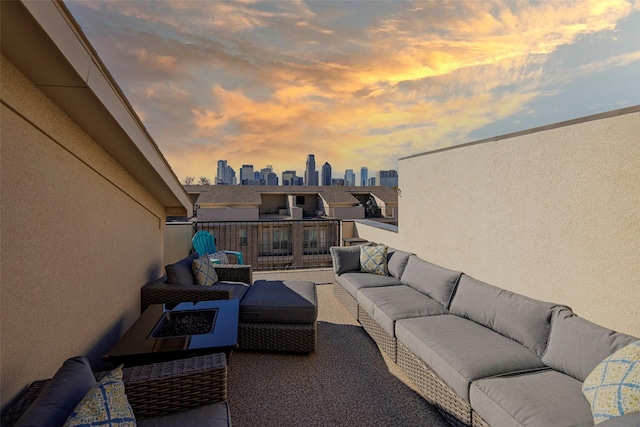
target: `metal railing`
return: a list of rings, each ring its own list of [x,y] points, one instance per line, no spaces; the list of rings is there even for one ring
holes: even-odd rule
[[[329,247],[340,246],[341,220],[334,220],[316,219],[312,220],[276,220],[254,221],[199,221],[194,223],[194,233],[200,230],[206,230],[215,236],[217,249],[242,252],[245,264],[251,264],[254,270],[269,270],[313,268],[328,267],[332,265]]]

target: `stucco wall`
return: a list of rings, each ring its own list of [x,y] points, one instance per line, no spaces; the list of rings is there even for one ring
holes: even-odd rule
[[[51,377],[66,358],[81,354],[88,355],[96,368],[102,356],[139,315],[140,287],[148,280],[159,276],[162,272],[164,207],[25,77],[3,55],[1,66],[2,125],[1,130],[1,319],[0,372],[2,406],[31,381]]]
[[[400,235],[404,248],[445,267],[461,270],[480,280],[536,298],[567,304],[586,319],[629,334],[640,336],[640,178],[640,112],[636,109],[630,113],[572,124],[495,141],[479,143],[400,160]]]

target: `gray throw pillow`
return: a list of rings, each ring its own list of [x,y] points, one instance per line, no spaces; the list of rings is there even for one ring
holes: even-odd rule
[[[387,263],[389,275],[390,275],[400,280],[405,269],[407,265],[409,258],[413,254],[392,248],[388,248],[388,259]]]
[[[351,271],[360,271],[360,247],[356,245],[356,246],[343,247],[335,246],[331,247],[330,250],[332,257],[334,272],[338,275]]]

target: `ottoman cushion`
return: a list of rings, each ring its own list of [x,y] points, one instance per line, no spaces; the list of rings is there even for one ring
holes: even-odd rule
[[[240,303],[240,322],[303,323],[312,323],[316,321],[318,312],[316,287],[315,283],[307,281],[289,281],[257,280],[248,290]]]

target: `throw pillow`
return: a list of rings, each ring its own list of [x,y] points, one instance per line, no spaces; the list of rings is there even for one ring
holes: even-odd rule
[[[210,255],[206,255],[202,257],[193,261],[192,265],[192,269],[196,284],[206,286],[210,286],[215,284],[218,280],[218,276],[215,270],[215,265],[210,259]]]
[[[640,412],[640,341],[636,341],[620,349],[605,359],[588,375],[583,384],[582,391],[590,404],[595,424],[617,416],[633,413]]]
[[[361,271],[386,276],[388,275],[387,256],[388,247],[384,245],[378,245],[376,246],[360,246],[360,263]]]
[[[220,260],[220,264],[229,264],[229,263],[228,257],[225,251],[218,251],[214,253],[209,255],[210,260],[211,259],[216,259]]]
[[[125,388],[122,379],[122,365],[111,372],[106,376],[88,392],[76,407],[66,421],[63,427],[77,427],[81,426],[85,427],[109,425],[116,427],[136,426],[136,421],[131,407],[128,401],[125,392]]]

